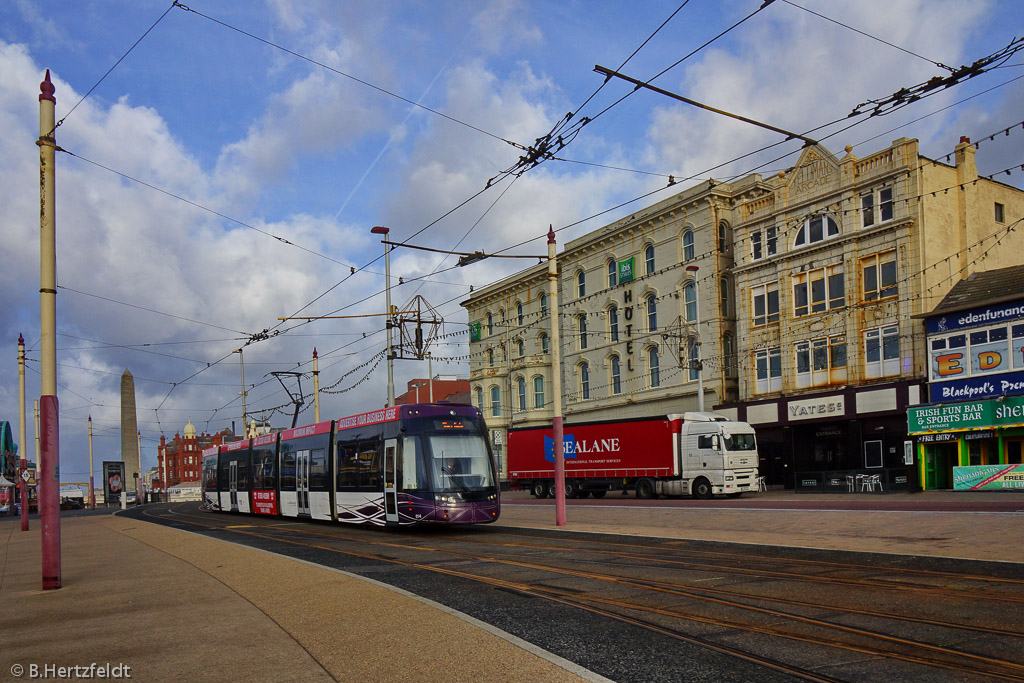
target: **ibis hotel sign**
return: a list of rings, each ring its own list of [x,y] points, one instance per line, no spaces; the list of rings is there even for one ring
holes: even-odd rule
[[[923,434],[933,432],[947,432],[1002,427],[1024,426],[1024,396],[1005,396],[1000,399],[990,399],[970,402],[943,404],[908,408],[908,434]]]

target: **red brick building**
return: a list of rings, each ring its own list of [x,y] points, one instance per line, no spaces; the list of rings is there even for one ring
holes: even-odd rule
[[[443,401],[470,404],[470,382],[465,379],[460,379],[450,376],[440,376],[433,379],[422,378],[410,380],[407,385],[407,391],[395,398],[396,405],[429,402],[432,389],[434,402]]]
[[[158,450],[158,478],[154,483],[154,490],[164,490],[184,482],[196,481],[200,480],[202,450],[229,441],[236,440],[229,429],[212,435],[204,433],[198,434],[190,420],[183,430],[185,435],[175,434],[172,441],[167,441],[165,436],[161,435]],[[166,471],[167,482],[166,488],[163,480]],[[166,459],[166,470],[163,468]]]

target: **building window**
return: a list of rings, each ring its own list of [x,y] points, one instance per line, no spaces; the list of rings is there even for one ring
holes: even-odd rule
[[[612,306],[608,311],[608,321],[610,342],[619,342],[619,328],[617,306]]]
[[[845,290],[843,270],[841,264],[802,273],[798,273],[793,276],[794,288],[794,314],[799,317],[814,313],[845,307]]]
[[[540,314],[542,317],[546,316],[548,312],[547,299],[547,295],[542,292],[539,296],[539,300]]]
[[[896,251],[892,251],[872,255],[861,260],[861,266],[864,296],[863,301],[872,301],[898,295],[897,284]]]
[[[584,271],[580,270],[577,274],[576,281],[577,279],[577,294],[578,298],[583,298],[586,293],[586,277]]]
[[[695,255],[694,240],[694,233],[690,230],[686,230],[683,234],[682,238],[683,256],[683,261],[688,261],[693,260]]]
[[[996,222],[1000,223],[1004,223],[1005,221],[1004,205],[1000,203],[994,203],[994,217]]]
[[[719,283],[720,287],[720,298],[721,314],[724,318],[730,316],[731,304],[731,286],[728,278],[721,278]]]
[[[763,393],[781,390],[782,386],[781,351],[780,347],[758,350],[755,354],[756,380],[756,392]]]
[[[695,381],[699,378],[702,365],[699,354],[700,350],[700,342],[693,338],[688,341],[687,351],[688,359],[688,376],[690,381]]]
[[[655,332],[657,329],[657,300],[655,294],[651,294],[647,296],[645,301],[647,314],[648,332]]]
[[[545,354],[549,353],[549,341],[547,333],[540,333],[539,337],[541,352]]]
[[[759,260],[765,256],[774,256],[777,252],[777,229],[773,226],[768,226],[763,231],[759,230],[751,232],[751,255],[753,260]]]
[[[521,302],[516,303],[517,317],[517,322],[519,326],[522,326],[524,322],[523,306]]]
[[[589,367],[588,363],[584,362],[580,366],[580,381],[581,395],[583,400],[586,400],[590,398],[590,386]]]
[[[486,352],[487,356],[487,363],[489,367],[494,367],[494,352],[493,348],[488,348]]]
[[[687,322],[696,322],[698,313],[696,294],[696,284],[691,282],[685,285],[683,290],[684,298],[684,309],[685,317]]]
[[[656,388],[660,386],[659,352],[655,346],[648,350],[648,362],[650,374],[650,388]]]
[[[608,287],[611,288],[615,287],[617,284],[617,262],[613,259],[608,262],[607,267]]]
[[[586,314],[580,314],[578,318],[579,348],[581,349],[586,349],[588,345],[587,330],[587,325]]]
[[[864,331],[865,355],[865,378],[875,378],[898,374],[900,369],[900,356],[898,328],[897,324]]]
[[[524,341],[520,339],[516,341],[518,353],[519,358],[525,357],[525,346]]]
[[[620,361],[618,355],[613,355],[610,360],[611,376],[611,382],[612,394],[617,395],[621,393],[621,384]]]
[[[655,272],[655,251],[653,245],[648,245],[645,250],[645,256],[646,274],[650,275]]]
[[[719,223],[718,230],[718,249],[720,253],[729,253],[731,246],[731,239],[729,233],[729,225],[723,221]]]
[[[799,388],[846,382],[846,361],[847,357],[845,337],[838,336],[799,342],[795,344],[796,358],[796,383]]]
[[[722,351],[726,377],[735,377],[737,364],[735,355],[734,340],[732,334],[724,334],[722,340]]]
[[[534,405],[536,409],[543,409],[545,406],[544,391],[544,380],[542,376],[536,376],[534,379]]]
[[[879,224],[892,220],[894,215],[893,208],[893,187],[882,187],[877,192],[877,200],[875,192],[870,192],[861,196],[861,214],[863,227],[870,227],[876,223],[876,217]]]
[[[519,410],[524,412],[527,410],[526,383],[524,378],[520,377],[517,381],[517,387]]]
[[[501,417],[501,401],[500,386],[495,385],[490,388],[491,400],[491,413],[492,417]]]
[[[798,231],[793,245],[797,247],[817,243],[835,237],[839,235],[839,229],[838,225],[834,219],[828,216],[813,216],[808,218]]]
[[[493,335],[493,316],[489,311],[487,314],[487,323],[488,335]]]
[[[753,326],[761,326],[779,321],[779,306],[778,283],[775,282],[751,288],[754,314],[753,321]]]

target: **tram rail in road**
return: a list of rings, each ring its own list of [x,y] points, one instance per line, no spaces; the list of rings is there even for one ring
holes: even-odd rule
[[[475,617],[615,681],[672,681],[695,677],[710,680],[805,680],[841,681],[956,677],[961,680],[1024,680],[1024,575],[1019,564],[813,550],[489,526],[459,529],[384,530],[205,513],[192,503],[145,507],[127,514],[334,567],[400,587]]]

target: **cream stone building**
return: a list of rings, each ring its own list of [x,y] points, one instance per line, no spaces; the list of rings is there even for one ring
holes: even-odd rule
[[[846,490],[862,482],[855,475],[878,474],[871,485],[886,489],[915,488],[911,441],[906,434],[906,407],[925,402],[926,355],[919,315],[933,309],[955,283],[972,272],[1019,264],[1024,237],[1012,229],[1024,210],[1024,191],[976,175],[973,146],[964,139],[947,162],[920,157],[917,140],[899,139],[886,149],[859,159],[848,151],[839,159],[821,145],[806,147],[794,168],[764,179],[756,173],[730,183],[705,182],[569,243],[558,255],[563,401],[566,424],[682,412],[702,406],[751,423],[758,429],[762,471],[772,484],[811,490]],[[551,323],[546,264],[540,264],[478,291],[465,302],[471,327],[471,382],[474,402],[483,409],[504,469],[503,435],[511,428],[551,423]]]

